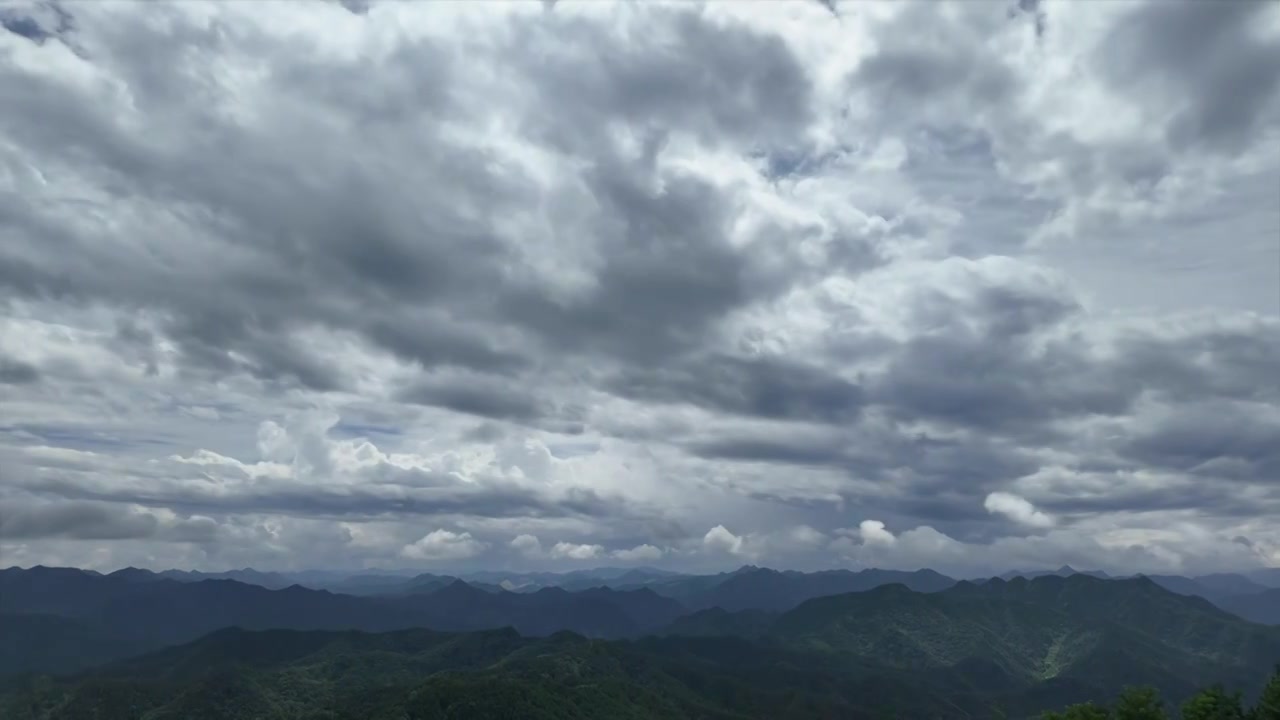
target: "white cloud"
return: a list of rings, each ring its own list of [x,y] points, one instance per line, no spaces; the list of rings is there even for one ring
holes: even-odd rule
[[[515,551],[527,558],[534,559],[542,556],[543,550],[541,543],[536,536],[528,534],[521,534],[512,539],[509,545]]]
[[[622,549],[614,551],[613,556],[621,560],[630,562],[651,561],[655,561],[659,559],[664,555],[664,551],[660,548],[649,544],[642,544],[629,549]]]
[[[1034,505],[1025,499],[1015,494],[1004,492],[993,492],[988,494],[984,502],[984,506],[989,513],[1002,515],[1018,523],[1035,528],[1046,528],[1051,527],[1056,523],[1051,516],[1037,510]]]
[[[742,537],[735,535],[722,525],[717,525],[707,532],[703,539],[703,547],[718,552],[726,552],[732,554],[742,554],[744,541]]]
[[[819,531],[808,525],[799,525],[791,530],[790,535],[790,539],[793,544],[802,548],[810,548],[819,546],[826,540],[826,536]]]
[[[485,543],[475,540],[469,532],[456,533],[448,530],[438,529],[416,541],[403,547],[400,553],[403,557],[411,559],[435,561],[464,559],[476,556],[487,547]]]
[[[604,548],[597,544],[576,544],[565,542],[557,542],[550,551],[550,557],[560,559],[585,560],[596,558],[604,552]]]
[[[865,520],[860,523],[858,530],[860,537],[865,544],[871,545],[892,546],[896,541],[895,536],[888,530],[883,522],[876,520]]]

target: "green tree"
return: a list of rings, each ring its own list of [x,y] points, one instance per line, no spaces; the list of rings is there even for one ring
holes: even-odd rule
[[[1042,720],[1110,720],[1112,716],[1107,708],[1091,703],[1071,705],[1061,712],[1049,712],[1043,716]]]
[[[1163,703],[1154,689],[1147,687],[1131,687],[1125,689],[1117,701],[1113,711],[1113,720],[1167,720],[1168,716],[1163,708]]]
[[[1280,665],[1277,665],[1272,675],[1250,715],[1250,720],[1280,720]]]
[[[1221,685],[1215,685],[1201,691],[1184,703],[1181,710],[1182,720],[1245,720],[1246,716],[1244,711],[1239,693],[1227,693]]]

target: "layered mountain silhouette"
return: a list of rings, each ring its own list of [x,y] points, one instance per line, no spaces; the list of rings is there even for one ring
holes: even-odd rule
[[[779,571],[747,565],[731,572],[708,575],[687,575],[650,567],[586,569],[563,573],[539,572],[484,571],[459,575],[447,575],[390,570],[342,571],[264,572],[248,568],[217,573],[171,570],[156,573],[131,567],[110,574],[114,577],[139,581],[165,578],[187,583],[208,580],[229,580],[278,590],[294,585],[341,594],[384,597],[433,593],[459,580],[488,592],[532,593],[548,587],[574,591],[605,587],[617,590],[651,589],[658,594],[676,600],[691,610],[707,608],[786,610],[809,598],[844,592],[855,592],[897,582],[917,591],[934,592],[952,586],[957,581],[928,569],[911,572],[871,569],[858,571],[836,570],[813,572]],[[1259,569],[1248,574],[1222,573],[1198,576],[1149,575],[1150,579],[1176,593],[1202,597],[1222,608],[1254,622],[1280,625],[1280,609],[1271,590],[1280,590],[1280,569]],[[1000,579],[1082,575],[1103,579],[1112,578],[1106,572],[1063,566],[1054,570],[1017,570],[999,575]],[[981,584],[990,578],[979,578],[971,581]]]
[[[113,653],[107,648],[94,657],[122,657],[140,650],[187,642],[220,628],[338,630],[382,631],[416,627],[461,631],[509,626],[526,635],[547,635],[560,630],[571,630],[593,638],[634,636],[667,624],[686,611],[680,603],[647,590],[619,591],[606,588],[574,593],[551,587],[528,594],[483,590],[456,579],[429,592],[371,597],[346,595],[294,585],[276,590],[229,580],[176,581],[144,571],[100,575],[75,569],[38,567],[0,571],[0,613],[12,623],[42,615],[43,621],[32,620],[26,630],[35,642],[82,633],[88,646],[103,645],[96,636],[129,638]],[[9,670],[71,670],[84,663],[68,663],[61,667],[44,661]],[[49,621],[50,617],[69,621],[65,625]]]
[[[719,581],[709,583],[703,578],[676,579],[650,585],[655,592],[680,600],[693,610],[716,607],[731,611],[749,609],[778,611],[790,609],[809,599],[821,596],[863,591],[896,582],[919,592],[935,592],[953,586],[956,581],[931,570],[910,572],[871,569],[854,572],[839,570],[805,573],[794,571],[780,571],[749,566],[723,577],[712,576]]]
[[[1255,695],[1280,656],[1280,629],[1246,622],[1197,597],[1170,592],[1149,578],[1103,579],[1077,574],[958,583],[934,592],[917,592],[900,583],[808,599],[785,611],[705,609],[674,618],[681,606],[653,590],[543,588],[532,593],[493,593],[458,580],[429,595],[365,599],[294,587],[274,591],[227,581],[184,583],[138,576],[130,580],[45,568],[1,575],[0,599],[7,614],[72,587],[83,597],[61,601],[61,611],[78,614],[49,632],[97,632],[80,617],[122,620],[121,630],[174,635],[153,628],[176,620],[165,612],[148,622],[124,612],[130,599],[150,615],[161,600],[188,603],[194,589],[216,598],[187,612],[222,612],[205,625],[239,614],[252,623],[281,621],[284,606],[297,612],[292,622],[395,624],[422,612],[433,621],[485,624],[510,611],[531,633],[513,627],[457,633],[411,628],[378,634],[336,629],[307,631],[220,629],[188,643],[121,661],[63,680],[19,680],[0,700],[0,716],[8,718],[247,718],[488,717],[501,710],[504,717],[737,717],[1022,717],[1084,699],[1112,699],[1125,685],[1148,684],[1177,700],[1212,682]],[[662,624],[650,637],[611,641],[601,628],[623,635]],[[599,637],[551,629],[557,623],[578,624]]]
[[[1218,606],[1244,619],[1259,623],[1280,626],[1280,588],[1253,593],[1221,597],[1215,601]]]

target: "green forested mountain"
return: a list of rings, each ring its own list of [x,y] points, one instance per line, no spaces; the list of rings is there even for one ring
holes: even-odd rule
[[[1125,685],[1152,685],[1172,697],[1183,697],[1207,683],[1218,682],[1255,692],[1271,666],[1280,658],[1280,631],[1249,623],[1216,608],[1202,598],[1174,595],[1147,579],[1101,580],[1082,575],[991,582],[980,585],[965,583],[937,594],[913,593],[900,586],[886,586],[869,592],[818,598],[777,618],[768,635],[790,645],[836,655],[874,658],[893,667],[921,670],[979,664],[987,667],[982,676],[995,683],[999,677],[1034,694],[1065,699],[1103,695]]]
[[[397,718],[656,718],[835,717],[953,718],[1028,717],[1076,703],[1113,701],[1127,685],[1150,685],[1177,704],[1214,682],[1254,699],[1280,656],[1280,631],[1242,621],[1197,598],[1172,594],[1147,579],[1102,580],[1080,575],[961,584],[939,593],[918,593],[898,585],[810,600],[783,614],[705,610],[669,623],[661,636],[627,640],[590,639],[567,631],[540,638],[523,636],[512,629],[454,634],[412,629],[385,633],[222,630],[190,643],[61,680],[26,678],[5,695],[1,717],[49,720],[56,718]],[[488,593],[457,585],[452,596],[457,611]],[[530,594],[553,608],[575,594],[557,590]]]
[[[1219,606],[1228,611],[1250,621],[1265,624],[1280,625],[1280,588],[1275,588],[1253,593],[1229,596],[1216,601]]]
[[[408,718],[520,718],[985,717],[986,707],[962,707],[905,674],[855,663],[832,666],[817,656],[733,638],[652,638],[636,641],[600,641],[564,633],[541,639],[523,638],[510,629],[453,635],[422,631],[400,631],[383,634],[225,630],[193,643],[105,668],[94,674],[65,681],[33,680],[3,697],[0,713],[15,720],[159,718]]]
[[[679,618],[661,631],[662,635],[672,635],[688,637],[723,637],[727,636],[749,638],[761,637],[767,634],[777,620],[779,614],[760,610],[745,610],[733,612],[717,607],[695,612]]]
[[[358,597],[293,586],[276,590],[225,579],[181,582],[151,575],[99,575],[65,567],[0,570],[0,613],[12,616],[35,645],[54,643],[72,629],[46,621],[22,620],[29,616],[58,616],[91,636],[126,638],[120,645],[127,650],[98,657],[105,659],[186,642],[223,627],[382,631],[418,627],[463,631],[511,626],[528,635],[547,635],[565,628],[592,637],[631,637],[662,627],[686,612],[682,604],[648,590],[617,591],[604,588],[574,593],[551,587],[527,594],[486,591],[456,580],[432,591],[387,597]],[[14,656],[6,670],[52,671],[78,669],[86,664],[75,658],[59,667],[45,662],[22,663],[27,655]]]
[[[643,585],[659,594],[679,601],[692,610],[719,608],[730,611],[745,610],[786,611],[808,599],[835,594],[864,591],[888,584],[901,584],[919,592],[934,592],[953,586],[956,581],[931,570],[907,571],[867,569],[857,571],[831,570],[812,572],[782,571],[752,566],[745,566],[732,572],[709,575],[679,576],[651,579]]]
[[[50,673],[77,671],[142,652],[147,646],[131,637],[106,628],[89,625],[74,619],[46,614],[22,614],[0,613],[0,676],[23,672]]]

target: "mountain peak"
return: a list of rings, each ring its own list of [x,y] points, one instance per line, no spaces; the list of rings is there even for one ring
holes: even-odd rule
[[[430,594],[435,597],[455,597],[460,598],[475,597],[479,595],[485,595],[484,591],[479,589],[460,579],[456,579]]]

